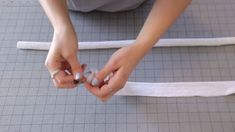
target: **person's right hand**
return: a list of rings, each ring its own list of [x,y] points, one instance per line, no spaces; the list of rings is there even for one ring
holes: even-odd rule
[[[83,69],[77,57],[78,42],[75,31],[72,29],[62,29],[64,30],[55,31],[54,34],[50,49],[45,62],[45,65],[50,73],[53,74],[53,72],[58,71],[52,79],[55,86],[55,87],[60,88],[72,88],[76,87],[79,82],[80,81],[76,81],[76,73],[80,73],[81,78],[83,78]]]

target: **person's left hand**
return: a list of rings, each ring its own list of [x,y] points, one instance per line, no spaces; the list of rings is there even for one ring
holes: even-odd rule
[[[104,68],[99,71],[98,72],[90,83],[88,82],[85,83],[85,87],[93,94],[103,101],[107,100],[111,97],[118,91],[122,88],[123,88],[127,81],[129,76],[139,61],[138,53],[135,48],[134,46],[127,46],[129,47],[124,47],[116,51],[111,57],[107,63],[104,67]],[[109,75],[109,79],[105,78]]]

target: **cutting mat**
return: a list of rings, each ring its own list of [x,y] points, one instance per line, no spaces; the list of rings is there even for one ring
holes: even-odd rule
[[[38,51],[20,50],[16,49],[16,42],[20,40],[29,41],[51,41],[53,33],[53,29],[36,0],[0,0],[0,132],[96,132],[131,132],[135,131],[142,132],[235,132],[235,96],[204,98],[199,97],[181,98],[128,97],[117,96],[105,103],[98,100],[81,86],[75,89],[69,90],[59,90],[54,88],[47,71],[43,65],[47,52],[45,51]],[[178,82],[201,81],[226,81],[235,80],[235,46],[223,46],[221,47],[193,47],[155,48],[151,50],[139,64],[130,77],[128,81],[157,82]],[[183,38],[234,37],[235,33],[235,0],[198,0],[193,2],[186,11],[169,30],[163,38]],[[96,12],[86,13],[70,12],[71,18],[80,41],[90,41],[134,39],[141,28],[149,11],[154,1],[148,0],[136,10],[126,12],[114,13]],[[116,49],[110,49],[108,50],[88,50],[79,52],[81,62],[96,67],[101,68]]]

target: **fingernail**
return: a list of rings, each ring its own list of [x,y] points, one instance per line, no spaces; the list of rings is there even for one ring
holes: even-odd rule
[[[66,73],[69,75],[71,75],[70,71],[66,69],[65,72]]]
[[[99,82],[97,78],[95,77],[94,77],[91,83],[93,86],[98,86],[99,84]]]
[[[105,77],[104,82],[108,81],[110,78],[109,74],[108,76]]]
[[[107,77],[106,75],[106,79],[105,77],[104,82],[109,80],[113,75],[112,71]]]
[[[81,76],[80,77],[80,73],[76,73],[75,78],[75,80],[80,80]]]
[[[93,79],[93,75],[91,74],[90,73],[87,77],[87,82],[90,83],[91,83]]]

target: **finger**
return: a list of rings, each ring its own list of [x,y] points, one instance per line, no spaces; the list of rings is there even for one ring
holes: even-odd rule
[[[107,84],[103,85],[102,88],[96,87],[91,86],[89,83],[86,83],[85,86],[89,92],[90,92],[101,100],[104,101],[106,101],[112,97],[119,89],[120,88],[112,88]]]
[[[109,61],[104,67],[104,68],[97,72],[91,83],[93,86],[99,86],[101,82],[103,82],[106,77],[111,73],[117,69],[118,65],[115,64],[111,61]]]
[[[86,79],[84,75],[80,76],[80,73],[79,75],[80,79],[76,79],[75,77],[74,82],[76,84],[83,83],[87,80]],[[81,65],[82,71],[83,74],[87,66],[87,64],[83,64]]]
[[[100,98],[99,99],[104,102],[108,100],[112,97],[113,97],[113,95],[117,92],[113,92],[111,93],[107,96]]]
[[[101,98],[102,97],[104,93],[107,93],[104,91],[110,91],[108,90],[107,89],[107,88],[102,89],[103,86],[103,85],[107,85],[108,81],[108,79],[106,82],[103,82],[105,81],[101,82],[100,87],[93,86],[88,82],[84,83],[84,85],[88,91],[92,92],[91,93],[99,98]],[[101,94],[101,88],[102,90],[103,90]]]
[[[65,62],[61,65],[63,65],[63,70],[65,71],[66,75],[72,75],[72,70],[70,64],[69,64],[66,62]],[[81,66],[83,74],[85,69],[86,69],[87,65],[87,64],[82,64]],[[82,79],[84,79],[83,77]],[[76,79],[75,81],[77,81]],[[79,81],[78,80],[78,82],[79,82]]]
[[[90,92],[97,97],[100,97],[100,88],[91,86],[90,84],[86,82],[87,83],[84,83],[85,88]]]
[[[69,88],[74,88],[78,85],[71,83],[65,83],[61,84],[55,79],[53,79],[54,86],[57,88],[64,89],[69,89],[67,88],[71,89]]]
[[[95,87],[92,86],[88,84],[87,86],[86,84],[87,89],[93,94],[103,101],[105,101],[113,96],[117,91],[121,89],[124,85],[126,80],[122,78],[121,77],[122,70],[118,70],[109,81],[104,84],[101,88]]]
[[[107,84],[106,84],[101,87],[100,97],[99,97],[102,101],[106,101],[110,98],[112,97],[115,92],[114,90],[117,88],[113,88],[109,86],[111,85]]]
[[[78,78],[76,78],[76,75],[80,74],[79,75],[79,80],[83,75],[83,73],[82,68],[78,59],[77,58],[76,54],[75,56],[71,56],[68,58],[67,59],[67,60],[71,67],[74,78],[74,79],[78,80]]]
[[[55,78],[59,84],[63,84],[68,83],[74,84],[74,79],[73,75],[67,75],[65,71],[61,70],[55,77]]]
[[[101,89],[100,95],[101,93],[101,100],[105,101],[106,100],[113,96],[114,94],[122,88],[123,88],[127,80],[128,79],[124,78],[122,74],[123,74],[123,73],[122,69],[119,69],[118,71],[114,73],[114,74],[107,83],[108,84],[103,85],[100,89]]]
[[[97,87],[94,87],[88,84],[90,86],[86,86],[86,87],[88,90],[89,91],[98,98],[103,101],[106,101],[112,97],[118,90],[116,90],[110,89],[106,83],[101,89]]]

